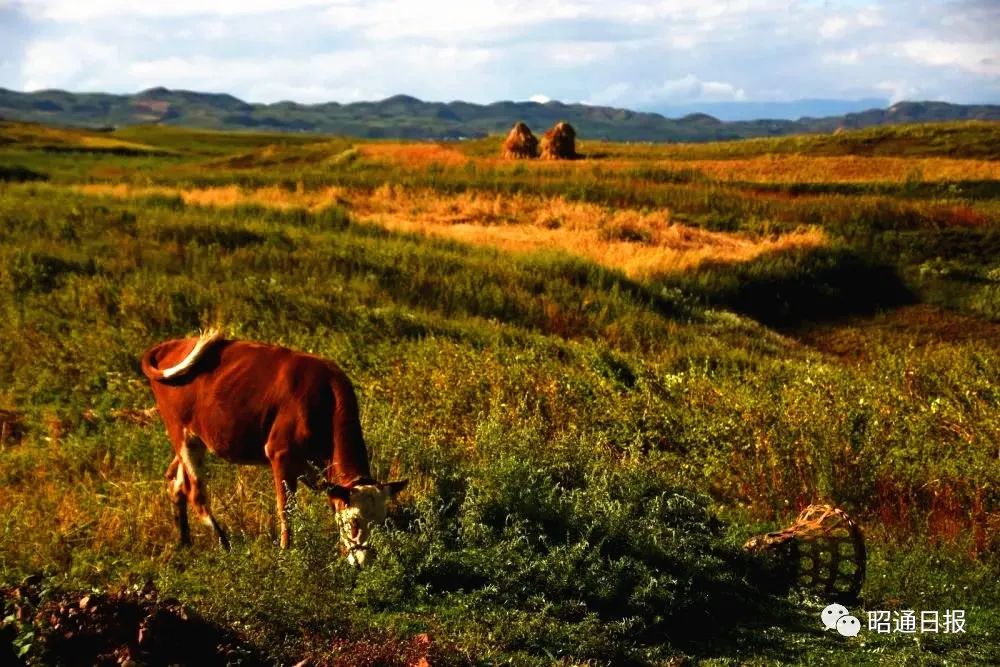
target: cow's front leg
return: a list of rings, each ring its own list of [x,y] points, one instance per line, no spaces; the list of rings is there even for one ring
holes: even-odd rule
[[[280,528],[280,545],[283,549],[288,547],[291,542],[291,532],[288,514],[288,502],[293,499],[297,486],[297,472],[288,463],[288,457],[280,454],[271,457],[271,464],[274,480],[276,500],[276,507]]]

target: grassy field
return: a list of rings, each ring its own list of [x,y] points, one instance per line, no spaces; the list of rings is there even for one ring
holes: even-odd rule
[[[441,144],[361,142],[346,138],[205,132],[151,126],[98,134],[0,122],[0,587],[41,573],[45,592],[135,590],[147,582],[234,632],[271,663],[409,664],[418,646],[432,645],[434,665],[989,664],[1000,636],[1000,128],[988,123],[883,128],[827,136],[685,146],[582,143],[586,159],[569,163],[501,162],[496,140]],[[323,499],[303,491],[294,510],[295,547],[277,550],[269,470],[209,463],[214,512],[233,532],[233,551],[216,551],[209,533],[196,530],[193,550],[178,550],[162,476],[172,454],[162,427],[137,413],[154,403],[137,358],[152,343],[218,324],[231,336],[280,343],[335,359],[356,383],[374,470],[379,477],[412,480],[377,538],[380,560],[358,573],[337,555],[336,527]],[[818,622],[823,599],[767,589],[767,567],[740,549],[748,536],[785,526],[809,502],[835,502],[859,521],[868,539],[869,574],[855,615],[871,610],[967,610],[965,633],[835,636]],[[46,664],[46,623],[7,617],[4,634],[30,662]]]

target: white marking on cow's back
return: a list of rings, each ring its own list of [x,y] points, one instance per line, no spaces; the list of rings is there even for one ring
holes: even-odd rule
[[[192,349],[180,363],[161,371],[162,377],[167,378],[175,377],[188,371],[197,361],[207,346],[213,342],[221,338],[222,334],[218,329],[209,329],[201,334]]]

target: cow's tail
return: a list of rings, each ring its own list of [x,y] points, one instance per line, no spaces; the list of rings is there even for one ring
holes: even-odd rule
[[[167,380],[183,376],[190,372],[209,346],[222,338],[222,333],[217,329],[213,328],[202,332],[196,340],[193,346],[183,360],[172,366],[161,370],[155,366],[153,358],[162,346],[153,347],[144,354],[141,363],[143,373],[149,378],[155,380]]]

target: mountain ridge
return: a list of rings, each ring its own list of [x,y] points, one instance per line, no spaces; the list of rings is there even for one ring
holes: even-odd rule
[[[345,103],[331,102],[304,104],[288,100],[267,104],[246,102],[228,93],[211,93],[170,89],[160,86],[133,94],[77,93],[60,90],[44,90],[27,93],[0,88],[0,118],[93,128],[151,124],[162,124],[221,130],[245,129],[349,135],[369,138],[460,139],[507,132],[516,121],[524,121],[538,133],[562,119],[573,124],[584,138],[630,141],[708,141],[835,131],[839,128],[856,129],[878,125],[959,120],[1000,120],[1000,105],[962,105],[943,102],[899,102],[887,108],[876,108],[834,116],[724,121],[706,113],[693,112],[676,119],[655,112],[575,103],[502,100],[484,105],[462,101],[430,102],[400,93],[382,100]]]

